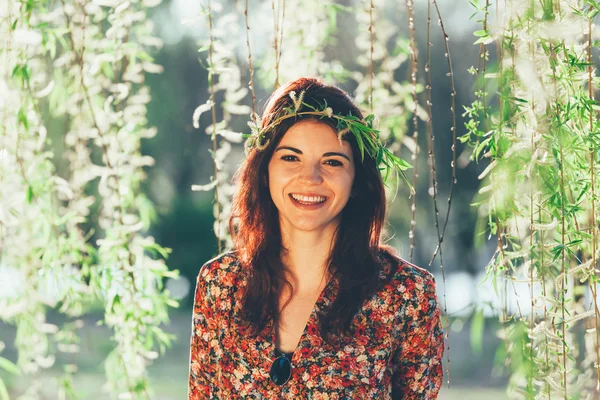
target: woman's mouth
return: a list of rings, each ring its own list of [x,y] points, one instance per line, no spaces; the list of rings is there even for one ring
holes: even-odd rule
[[[305,196],[297,194],[290,194],[289,196],[293,203],[300,208],[305,209],[314,209],[319,208],[326,202],[328,198],[323,196]]]

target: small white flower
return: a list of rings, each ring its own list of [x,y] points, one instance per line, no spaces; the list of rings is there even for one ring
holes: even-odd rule
[[[26,281],[22,271],[14,267],[6,265],[0,265],[0,299],[17,299],[22,295],[25,289],[25,285]]]
[[[252,112],[251,115],[251,121],[253,121],[257,127],[262,125],[262,120],[260,116],[255,112]]]
[[[217,134],[225,138],[227,141],[235,143],[241,143],[243,139],[242,134],[242,133],[232,131],[224,129],[225,130],[221,130],[217,131]]]
[[[247,124],[251,129],[254,132],[258,132],[259,130],[259,128],[257,124],[253,121],[248,121]]]
[[[291,91],[289,94],[290,98],[294,101],[295,104],[296,101],[296,93],[295,91]]]
[[[209,99],[206,103],[202,104],[195,109],[192,118],[193,120],[193,124],[194,128],[199,129],[199,120],[201,115],[212,108],[213,104]]]
[[[38,31],[23,29],[16,29],[13,33],[13,37],[16,43],[20,45],[31,46],[35,46],[39,45],[42,41],[42,35]]]
[[[301,108],[305,92],[303,91],[302,91],[299,96],[298,99],[294,99],[295,112],[296,111],[297,113],[300,109]]]
[[[350,131],[349,127],[346,127],[338,132],[338,134],[337,134],[340,145],[343,145],[342,139],[343,141],[343,136]]]
[[[332,117],[333,113],[333,111],[331,107],[327,107],[324,111],[327,117],[330,118]]]

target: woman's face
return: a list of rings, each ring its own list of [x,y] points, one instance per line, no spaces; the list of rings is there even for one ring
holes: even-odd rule
[[[349,200],[355,174],[355,169],[351,146],[345,141],[340,145],[337,135],[329,125],[313,120],[304,120],[293,125],[284,135],[274,152],[268,165],[269,189],[273,201],[279,212],[279,218],[282,230],[295,229],[304,231],[327,230],[336,227],[340,220],[341,212]]]

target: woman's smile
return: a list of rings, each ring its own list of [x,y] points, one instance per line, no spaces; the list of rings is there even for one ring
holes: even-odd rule
[[[310,231],[331,231],[339,222],[341,212],[349,200],[355,174],[352,150],[348,142],[340,143],[336,133],[330,126],[315,120],[305,120],[294,124],[283,136],[269,163],[268,170],[268,180],[271,197],[279,213],[280,221],[283,225],[282,229],[288,233],[293,230]]]
[[[298,195],[294,194],[290,194],[289,196],[293,204],[297,207],[303,210],[315,210],[324,207],[324,206],[328,199],[329,198],[321,196],[317,197],[311,197]]]

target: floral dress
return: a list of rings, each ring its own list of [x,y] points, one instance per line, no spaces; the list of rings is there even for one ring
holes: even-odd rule
[[[427,271],[400,259],[378,254],[382,266],[380,278],[392,275],[383,288],[365,302],[352,320],[351,335],[341,343],[327,344],[319,334],[318,321],[335,298],[338,281],[334,276],[322,291],[313,309],[296,350],[292,356],[292,376],[286,384],[277,387],[271,380],[268,372],[276,356],[274,323],[270,322],[260,334],[254,336],[245,331],[240,317],[243,290],[246,285],[239,261],[233,252],[224,254],[208,262],[201,268],[197,281],[192,322],[188,400],[211,399],[313,399],[317,400],[354,399],[436,399],[443,377],[442,360],[444,344],[433,276]]]

